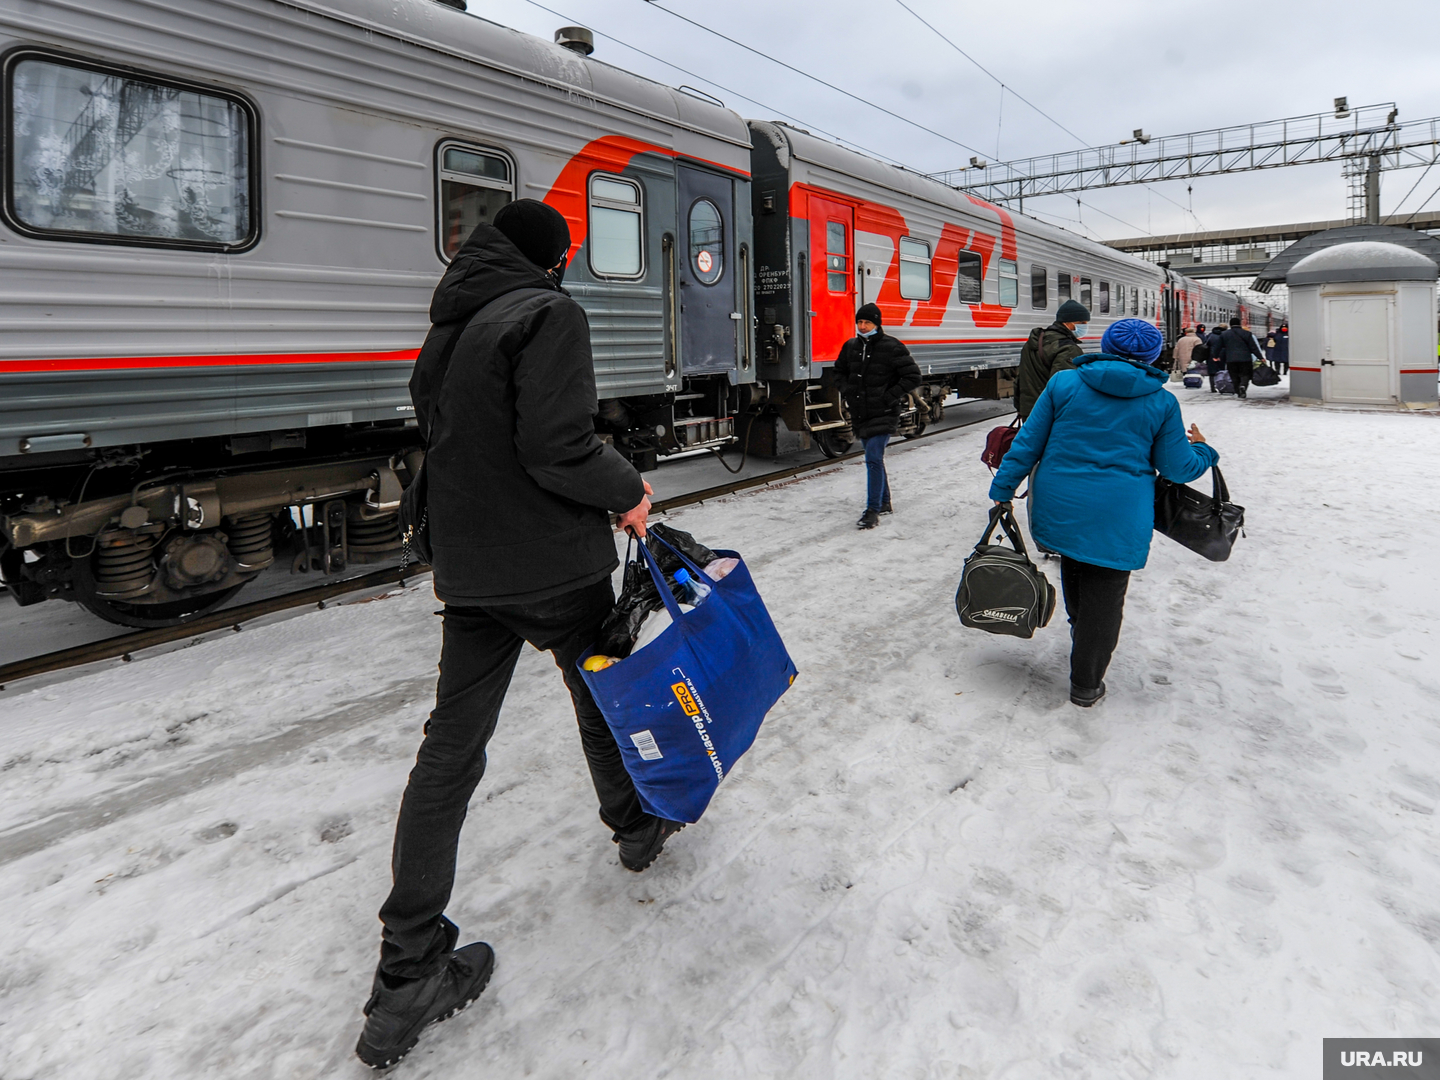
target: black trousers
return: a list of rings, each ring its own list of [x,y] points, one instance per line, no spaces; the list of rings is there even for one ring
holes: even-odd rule
[[[1095,690],[1100,686],[1118,641],[1123,618],[1123,608],[1130,572],[1088,564],[1063,555],[1061,565],[1062,590],[1072,638],[1071,681],[1075,686]]]
[[[393,889],[379,912],[383,926],[380,971],[397,979],[424,977],[445,966],[457,938],[456,926],[442,916],[453,889],[459,835],[471,797],[486,768],[486,750],[524,642],[552,652],[571,695],[579,724],[581,742],[600,803],[600,819],[615,832],[629,831],[647,820],[612,734],[575,666],[580,655],[594,643],[600,625],[615,603],[609,579],[591,586],[533,604],[469,608],[445,607],[437,699],[402,800],[392,856]]]
[[[1254,367],[1253,359],[1238,363],[1230,363],[1226,365],[1232,381],[1236,395],[1240,397],[1245,397],[1252,378]]]

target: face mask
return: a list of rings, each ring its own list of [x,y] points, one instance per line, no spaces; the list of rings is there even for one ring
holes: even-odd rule
[[[868,339],[874,336],[877,331],[873,330],[872,331],[861,333],[857,332],[859,337]]]
[[[568,262],[568,258],[561,261],[558,267],[554,268],[547,272],[547,276],[555,287],[559,288],[563,280],[565,270]]]
[[[1088,330],[1088,323],[1076,323],[1074,330],[1074,334],[1079,338],[1083,338]]]

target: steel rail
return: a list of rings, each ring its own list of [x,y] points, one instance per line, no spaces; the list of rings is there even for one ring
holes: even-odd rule
[[[205,614],[175,626],[141,630],[0,665],[0,691],[18,680],[116,657],[129,662],[135,652],[227,629],[239,632],[245,623],[272,614],[313,604],[322,609],[328,599],[391,584],[403,585],[430,572],[429,565],[413,564],[405,568],[392,567]],[[834,458],[784,468],[652,502],[652,512],[660,513],[704,502],[807,473],[824,470],[864,456],[862,451],[854,451]],[[957,423],[944,429],[927,432],[906,441],[913,442],[954,432],[995,418],[995,414]]]

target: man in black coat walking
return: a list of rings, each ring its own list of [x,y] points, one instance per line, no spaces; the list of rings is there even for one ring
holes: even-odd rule
[[[371,1067],[387,1067],[411,1049],[425,1026],[466,1006],[483,990],[494,964],[491,946],[477,942],[456,951],[458,928],[444,916],[454,882],[459,834],[471,796],[485,770],[487,745],[524,643],[552,652],[573,700],[602,821],[614,834],[625,867],[643,871],[679,825],[643,812],[619,749],[575,665],[615,603],[610,577],[618,561],[608,512],[643,536],[649,508],[647,483],[593,428],[598,402],[585,312],[558,286],[571,239],[563,215],[536,200],[519,200],[475,228],[442,278],[431,304],[432,327],[409,383],[421,433],[426,437],[427,508],[437,597],[445,605],[437,700],[400,806],[392,860],[393,888],[381,909],[382,953],[356,1054]]]
[[[1215,376],[1225,369],[1224,348],[1221,332],[1218,328],[1212,328],[1210,332],[1202,338],[1206,349],[1206,371],[1211,393],[1218,393],[1219,391],[1215,383]]]
[[[862,529],[875,528],[880,514],[893,512],[892,502],[883,457],[889,438],[895,434],[904,398],[921,384],[921,372],[902,341],[883,333],[881,312],[874,303],[862,305],[856,315],[857,335],[843,345],[834,366],[835,376],[848,410],[853,430],[864,445],[867,474],[867,506],[856,525]]]
[[[1220,335],[1226,369],[1229,373],[1236,396],[1241,399],[1246,398],[1256,359],[1263,359],[1263,355],[1253,334],[1243,328],[1240,317],[1231,317],[1229,328]]]

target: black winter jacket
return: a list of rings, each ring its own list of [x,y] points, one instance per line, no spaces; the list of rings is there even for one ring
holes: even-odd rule
[[[1225,368],[1224,343],[1221,332],[1211,330],[1204,340],[1209,353],[1206,363],[1207,374],[1214,375]]]
[[[533,602],[593,584],[609,575],[618,562],[607,511],[625,512],[636,506],[644,495],[641,477],[616,451],[599,440],[593,427],[597,404],[588,322],[582,309],[494,227],[480,223],[462,247],[435,291],[429,314],[434,324],[417,360],[409,386],[421,432],[428,437],[428,506],[436,596],[447,604],[479,606]],[[461,335],[443,379],[437,379],[439,355],[457,326]]]
[[[882,327],[870,338],[853,337],[844,344],[834,366],[836,380],[848,410],[855,436],[862,439],[896,432],[903,399],[921,384],[921,372],[903,343],[885,333]]]
[[[1257,359],[1263,359],[1263,355],[1252,333],[1240,327],[1230,327],[1220,334],[1223,350],[1222,360],[1227,364],[1241,364]]]

